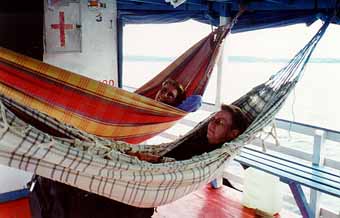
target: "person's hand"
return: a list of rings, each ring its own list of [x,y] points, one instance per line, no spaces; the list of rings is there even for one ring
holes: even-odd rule
[[[141,160],[142,160],[153,163],[160,163],[161,161],[161,156],[151,154],[145,153],[139,153],[138,159],[139,158]]]
[[[138,152],[133,152],[129,151],[125,153],[131,156],[134,156],[138,158],[140,160],[146,161],[152,163],[160,163],[162,157],[160,156],[148,153]]]

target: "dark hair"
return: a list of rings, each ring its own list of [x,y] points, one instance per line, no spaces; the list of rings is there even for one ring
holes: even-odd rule
[[[182,100],[183,102],[186,98],[186,94],[185,91],[183,87],[180,83],[175,80],[168,78],[170,79],[165,80],[162,84],[162,86],[164,86],[168,84],[169,84],[175,87],[177,91],[178,94],[177,95],[173,106],[177,106],[182,103]]]
[[[221,110],[226,111],[227,111],[232,114],[232,120],[231,129],[236,129],[240,131],[239,135],[240,134],[241,134],[246,130],[249,125],[249,123],[246,117],[244,112],[239,107],[232,105],[221,104]]]

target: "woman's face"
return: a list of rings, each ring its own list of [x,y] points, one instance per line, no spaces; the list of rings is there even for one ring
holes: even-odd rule
[[[178,91],[175,86],[169,83],[166,83],[166,84],[162,86],[162,88],[158,91],[156,95],[155,100],[158,101],[165,103],[169,105],[176,106],[178,105],[175,105],[177,96],[178,96]]]
[[[209,122],[208,127],[207,133],[207,137],[209,144],[220,144],[230,140],[231,136],[231,132],[232,120],[231,113],[227,111],[218,111]]]

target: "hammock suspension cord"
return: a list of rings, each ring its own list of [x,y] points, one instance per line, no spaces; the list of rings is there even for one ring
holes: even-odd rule
[[[310,59],[310,58],[318,43],[324,34],[326,30],[329,25],[329,21],[326,21],[321,27],[312,39],[299,51],[287,65],[272,76],[270,78],[265,84],[264,82],[263,91],[268,91],[270,88],[272,95],[271,93],[270,99],[259,114],[256,117],[256,118],[246,132],[247,133],[255,132],[260,129],[267,125],[266,123],[270,122],[272,118],[266,118],[271,114],[275,114],[280,107],[287,96],[293,89],[298,81],[300,80],[304,72],[306,66]],[[259,125],[257,124],[263,122],[265,123]]]

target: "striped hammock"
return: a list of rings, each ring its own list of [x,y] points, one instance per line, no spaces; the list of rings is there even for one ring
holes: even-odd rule
[[[171,147],[175,147],[192,136],[209,122],[209,118],[204,121],[183,137],[171,143],[156,145],[132,145],[125,142],[104,139],[62,123],[54,118],[9,98],[3,95],[0,99],[1,112],[0,121],[0,164],[32,172],[38,175],[54,180],[137,207],[154,207],[171,202],[203,186],[213,179],[222,174],[224,167],[224,163],[230,160],[254,134],[271,122],[289,94],[300,79],[304,68],[310,57],[316,45],[329,24],[325,23],[313,38],[291,61],[288,65],[274,75],[266,82],[256,87],[234,103],[246,111],[248,117],[252,122],[245,132],[236,139],[211,152],[196,156],[186,160],[152,164],[125,154],[126,151],[139,151],[162,154]]]
[[[102,137],[125,141],[131,143],[138,143],[150,138],[169,128],[178,120],[187,114],[186,112],[153,100],[163,81],[169,78],[175,79],[183,85],[188,96],[195,94],[202,95],[206,87],[216,61],[221,45],[230,29],[221,26],[192,47],[149,82],[136,91],[138,94],[128,92],[76,74],[15,53],[0,47],[0,94],[7,96],[24,105],[35,109],[89,133]]]

